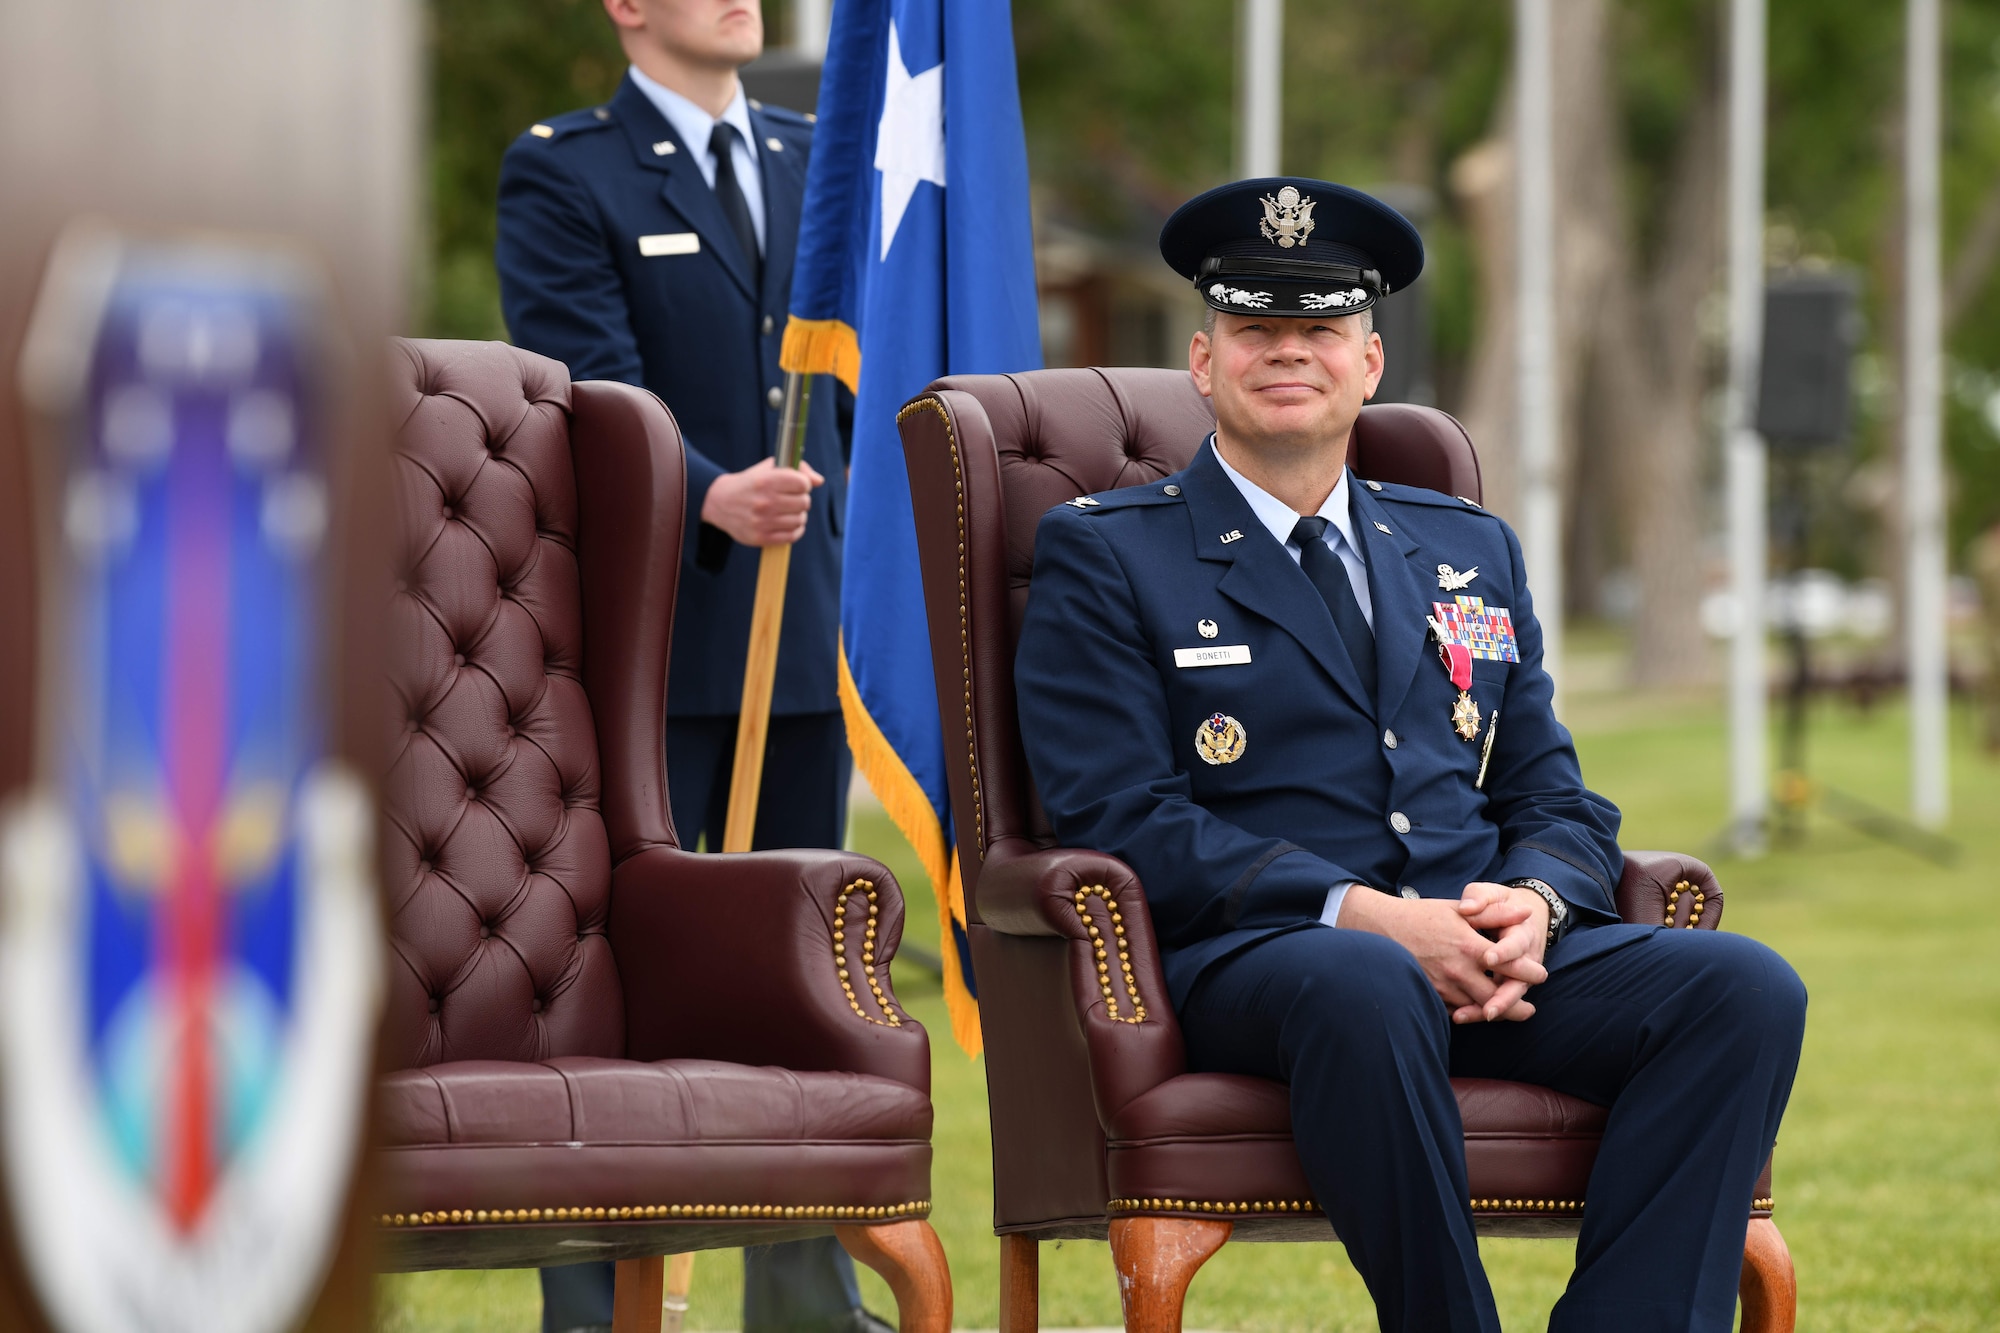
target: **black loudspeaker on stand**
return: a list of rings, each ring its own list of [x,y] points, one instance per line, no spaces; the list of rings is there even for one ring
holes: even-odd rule
[[[1789,275],[1772,280],[1766,290],[1764,335],[1756,426],[1772,450],[1773,530],[1788,576],[1790,603],[1784,633],[1790,669],[1783,710],[1774,822],[1777,838],[1795,844],[1805,838],[1807,810],[1814,807],[1858,831],[1943,865],[1957,858],[1956,844],[1855,796],[1810,780],[1805,763],[1812,670],[1810,638],[1800,610],[1801,575],[1810,564],[1810,539],[1815,512],[1812,464],[1816,459],[1848,445],[1851,398],[1850,369],[1861,331],[1856,279],[1850,272],[1831,271]]]

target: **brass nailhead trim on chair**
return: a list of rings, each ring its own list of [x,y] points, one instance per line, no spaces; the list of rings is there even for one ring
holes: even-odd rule
[[[1116,1213],[1194,1212],[1227,1215],[1289,1214],[1321,1214],[1321,1209],[1311,1200],[1221,1201],[1151,1198],[1109,1199],[1107,1206],[1109,1211]]]
[[[1080,886],[1073,896],[1075,908],[1091,939],[1100,990],[1111,1021],[1139,1024],[1146,1020],[1146,1011],[1134,977],[1121,913],[1111,892],[1104,885]],[[1106,948],[1101,932],[1086,905],[1091,897],[1101,898],[1108,912],[1123,984],[1133,1008],[1132,1017],[1121,1016],[1111,979]]]
[[[1667,900],[1663,925],[1674,927],[1678,901],[1683,891],[1691,893],[1693,897],[1689,918],[1685,928],[1693,929],[1698,927],[1705,905],[1705,892],[1690,881],[1684,879],[1676,883]]]
[[[1109,1199],[1107,1206],[1109,1212],[1194,1212],[1230,1215],[1289,1213],[1321,1213],[1319,1206],[1310,1200],[1266,1201],[1208,1201],[1175,1199]],[[1528,1199],[1475,1199],[1469,1201],[1474,1213],[1542,1213],[1575,1216],[1583,1211],[1584,1203],[1578,1200]],[[1752,1210],[1774,1211],[1775,1199],[1767,1197],[1753,1200]]]
[[[894,1027],[902,1025],[902,1020],[888,1000],[879,981],[875,959],[878,908],[877,891],[871,880],[858,879],[843,888],[836,899],[833,923],[833,954],[839,980],[851,1009],[868,1023]],[[857,891],[864,891],[867,900],[865,933],[862,945],[862,971],[875,1002],[886,1018],[879,1019],[868,1013],[860,1005],[852,984],[845,942],[845,924],[848,899]]]
[[[739,1220],[807,1220],[868,1221],[927,1216],[932,1207],[928,1199],[884,1206],[785,1205],[765,1204],[731,1205],[709,1204],[501,1209],[459,1209],[417,1213],[380,1214],[378,1224],[386,1228],[444,1225],[484,1225],[558,1222],[589,1222],[716,1219]]]
[[[973,680],[969,632],[968,551],[964,473],[961,453],[952,422],[940,399],[931,393],[904,405],[897,415],[898,426],[917,412],[927,410],[935,412],[945,429],[953,463],[956,493],[959,611],[961,643],[964,719],[975,828],[974,844],[983,862],[985,847],[983,828],[983,799],[974,737]]]

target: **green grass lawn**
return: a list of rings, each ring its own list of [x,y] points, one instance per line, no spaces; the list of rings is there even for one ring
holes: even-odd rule
[[[1805,1056],[1777,1156],[1777,1215],[1800,1271],[1800,1328],[1818,1331],[1984,1330],[2000,1322],[2000,816],[2000,765],[1971,751],[1969,720],[1957,719],[1953,779],[1958,865],[1943,869],[1814,816],[1804,841],[1754,861],[1715,861],[1728,897],[1724,927],[1769,941],[1796,965],[1812,995]],[[1601,692],[1569,703],[1587,780],[1625,809],[1624,845],[1705,853],[1725,814],[1724,733],[1714,701]],[[953,1047],[936,981],[898,964],[897,993],[932,1032],[936,1115],[933,1220],[952,1262],[959,1327],[996,1326],[998,1245],[990,1231],[990,1166],[982,1066]],[[1228,1246],[1195,1278],[1186,1310],[1188,1328],[1368,1330],[1376,1326],[1363,1288],[1336,1243]],[[539,1326],[533,1273],[413,1274],[382,1279],[379,1329],[527,1333]],[[1816,714],[1809,765],[1816,778],[1894,811],[1906,806],[1906,727],[1894,709],[1864,716],[1830,705]],[[1569,1242],[1506,1240],[1482,1246],[1508,1329],[1540,1328],[1561,1291],[1571,1259]],[[1043,1247],[1043,1326],[1117,1325],[1116,1287],[1104,1245],[1074,1242]],[[880,815],[857,817],[853,842],[890,863],[911,896],[909,939],[936,948],[936,912],[908,851]],[[697,1260],[690,1328],[736,1327],[742,1266],[733,1252],[710,1253]],[[863,1273],[867,1303],[885,1314],[894,1309],[885,1286]]]

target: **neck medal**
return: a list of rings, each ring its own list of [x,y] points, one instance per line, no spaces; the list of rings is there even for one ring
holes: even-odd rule
[[[1472,679],[1472,654],[1469,646],[1453,641],[1441,641],[1439,645],[1439,654],[1459,694],[1451,708],[1451,720],[1456,733],[1462,740],[1471,741],[1477,736],[1480,729],[1480,710],[1468,692]]]

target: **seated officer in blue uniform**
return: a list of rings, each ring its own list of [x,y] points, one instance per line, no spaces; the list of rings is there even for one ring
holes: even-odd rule
[[[1466,499],[1357,478],[1344,467],[1350,431],[1384,366],[1370,307],[1419,275],[1422,243],[1400,214],[1364,194],[1324,181],[1268,178],[1221,187],[1185,204],[1161,233],[1166,262],[1195,282],[1211,313],[1190,347],[1190,373],[1218,419],[1189,468],[1162,481],[1070,501],[1043,516],[1017,666],[1020,713],[1033,776],[1060,842],[1121,857],[1143,880],[1192,1068],[1285,1080],[1303,1168],[1388,1330],[1499,1330],[1477,1250],[1452,1075],[1535,1082],[1613,1108],[1582,1216],[1576,1271],[1550,1322],[1555,1330],[1730,1330],[1753,1184],[1774,1141],[1800,1053],[1806,995],[1791,967],[1743,936],[1621,924],[1615,914],[1619,812],[1584,786],[1569,735],[1557,720],[1519,541],[1503,521]]]
[[[536,123],[509,148],[501,173],[496,258],[507,324],[516,344],[565,362],[573,379],[614,379],[652,389],[672,410],[687,442],[688,512],[669,685],[666,747],[674,822],[683,845],[718,849],[722,838],[760,546],[794,543],[754,847],[841,847],[850,764],[835,686],[845,449],[830,376],[819,381],[800,470],[775,469],[771,457],[782,401],[779,361],[812,132],[811,117],[747,100],[736,70],[762,50],[761,11],[743,0],[603,0],[632,67],[610,102]],[[746,1250],[744,1327],[748,1333],[859,1333],[888,1326],[862,1310],[851,1261],[831,1238]],[[543,1271],[546,1333],[609,1325],[612,1265],[587,1264]]]

